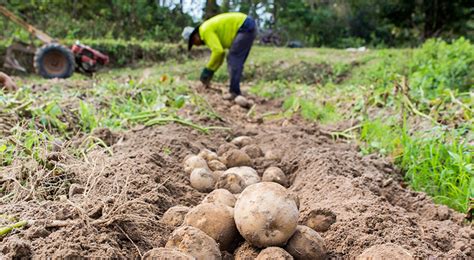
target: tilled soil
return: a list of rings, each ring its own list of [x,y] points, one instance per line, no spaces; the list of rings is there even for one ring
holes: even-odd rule
[[[160,222],[161,215],[173,205],[194,206],[206,195],[193,189],[181,166],[185,156],[192,153],[196,154],[204,147],[215,151],[222,144],[236,136],[245,135],[253,137],[266,155],[253,160],[254,166],[260,175],[268,166],[277,166],[290,176],[291,184],[290,189],[298,194],[300,201],[300,223],[310,226],[319,221],[318,230],[325,241],[329,258],[354,258],[373,245],[391,243],[401,246],[417,258],[435,257],[468,259],[474,256],[472,239],[474,232],[469,225],[463,224],[463,215],[442,206],[435,205],[425,194],[411,191],[403,184],[401,174],[390,162],[376,156],[361,156],[357,147],[344,140],[335,140],[321,127],[296,118],[267,121],[250,116],[279,110],[279,103],[256,99],[256,106],[251,113],[247,110],[220,100],[219,91],[198,89],[206,98],[223,120],[200,122],[231,127],[231,131],[215,131],[206,135],[189,128],[173,124],[150,127],[138,127],[124,133],[111,133],[106,130],[96,132],[111,145],[112,153],[103,149],[97,149],[87,154],[84,160],[65,158],[60,162],[67,165],[68,189],[58,193],[55,200],[41,200],[32,195],[27,199],[0,206],[0,214],[4,213],[29,221],[29,225],[1,239],[0,252],[5,258],[22,257],[44,258],[49,257],[89,257],[138,258],[150,249],[164,245],[173,228]],[[193,114],[191,110],[182,112]]]

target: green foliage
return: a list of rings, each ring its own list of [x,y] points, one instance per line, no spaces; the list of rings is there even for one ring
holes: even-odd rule
[[[474,146],[467,143],[463,137],[456,132],[447,132],[437,128],[425,133],[420,133],[416,136],[411,136],[406,133],[402,135],[402,144],[404,148],[403,153],[397,160],[400,165],[406,172],[406,177],[414,189],[423,191],[434,197],[435,201],[449,206],[461,212],[467,212],[469,205],[469,198],[474,198],[474,165],[472,159],[472,155],[474,151]]]
[[[426,98],[431,99],[438,96],[446,89],[450,89],[462,91],[467,91],[474,86],[474,45],[464,38],[460,38],[451,44],[441,40],[428,40],[420,49],[415,52],[411,67],[411,74],[409,77],[410,83],[415,90],[417,95],[421,98]]]

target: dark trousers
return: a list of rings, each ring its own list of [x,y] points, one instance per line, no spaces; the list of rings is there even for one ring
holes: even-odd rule
[[[249,16],[239,30],[232,44],[228,54],[227,59],[228,70],[230,77],[230,92],[239,95],[241,94],[240,87],[240,82],[243,70],[243,67],[246,60],[250,51],[257,32],[256,28],[255,23]]]

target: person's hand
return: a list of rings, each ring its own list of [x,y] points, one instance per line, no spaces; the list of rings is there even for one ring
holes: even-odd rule
[[[200,80],[206,87],[209,86],[211,80],[215,72],[207,68],[204,68],[201,74],[200,79]]]

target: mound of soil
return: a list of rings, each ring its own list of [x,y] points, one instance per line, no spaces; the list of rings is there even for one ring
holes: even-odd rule
[[[64,159],[68,176],[67,189],[59,191],[52,200],[36,199],[33,191],[22,199],[0,205],[0,214],[4,213],[29,222],[28,226],[1,238],[0,253],[7,257],[79,257],[138,258],[150,249],[164,246],[174,227],[161,223],[160,218],[167,209],[175,205],[194,206],[205,196],[189,186],[189,179],[182,169],[182,161],[187,154],[196,153],[203,148],[215,150],[222,144],[236,136],[244,135],[253,136],[266,156],[252,162],[260,175],[268,166],[277,166],[290,176],[291,190],[298,194],[300,201],[300,223],[317,227],[326,244],[330,257],[357,257],[365,250],[375,245],[391,243],[402,247],[415,257],[454,257],[466,259],[474,256],[472,241],[474,233],[470,227],[462,225],[463,216],[443,206],[436,205],[424,194],[411,191],[404,187],[401,176],[391,164],[375,156],[361,156],[356,147],[342,140],[333,140],[321,127],[296,119],[266,122],[246,116],[248,111],[221,100],[217,92],[210,90],[204,95],[232,131],[215,131],[208,135],[175,124],[135,129],[119,135],[105,130],[97,132],[98,136],[109,138],[113,154],[99,148],[88,153],[83,160]],[[277,104],[257,99],[256,114],[279,109]],[[206,124],[223,124],[217,119]]]

